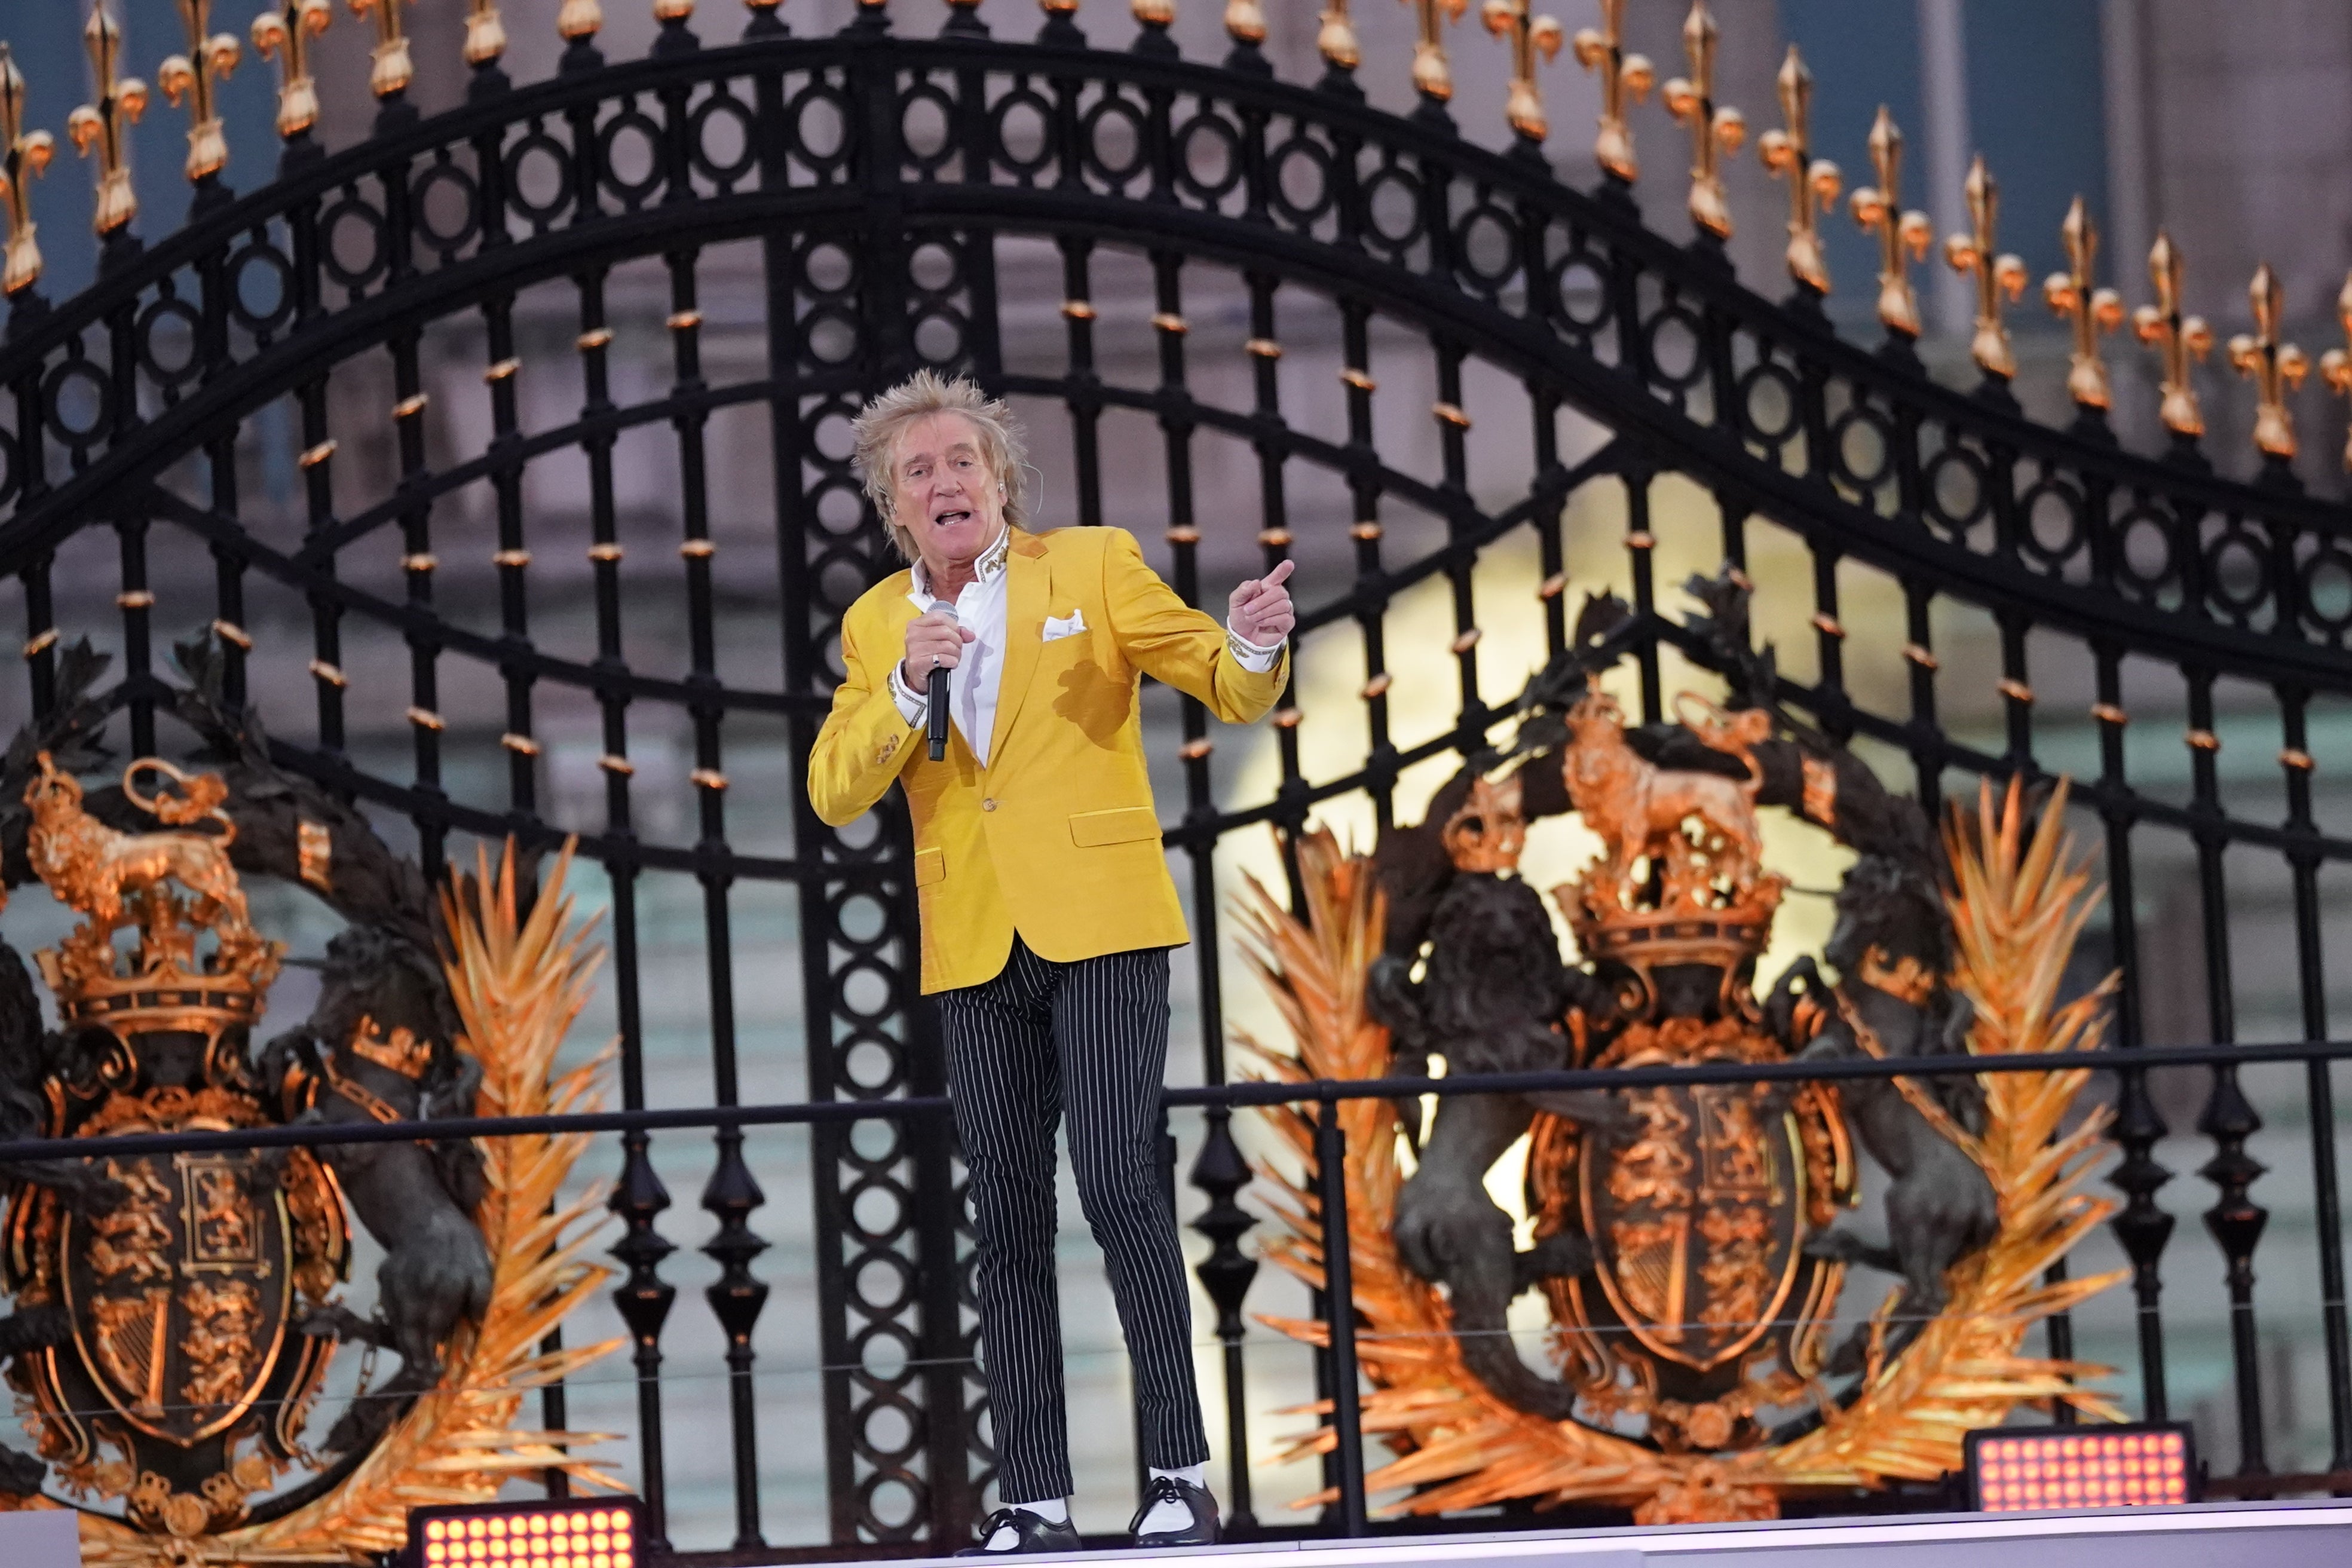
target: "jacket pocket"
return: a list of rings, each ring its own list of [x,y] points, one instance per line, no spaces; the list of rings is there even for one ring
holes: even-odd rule
[[[1071,815],[1069,824],[1075,845],[1083,847],[1094,847],[1161,837],[1161,830],[1154,811],[1149,806],[1133,806]]]
[[[917,849],[913,858],[914,883],[919,888],[942,881],[947,874],[943,850],[936,847]]]

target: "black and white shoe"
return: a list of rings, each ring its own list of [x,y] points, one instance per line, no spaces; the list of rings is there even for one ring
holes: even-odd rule
[[[958,1557],[1023,1553],[1075,1552],[1082,1550],[1082,1542],[1073,1524],[1066,1521],[1056,1523],[1029,1510],[1014,1507],[1003,1507],[990,1514],[981,1527],[978,1543],[957,1552]]]
[[[1216,1502],[1206,1489],[1171,1476],[1153,1477],[1140,1507],[1129,1527],[1135,1547],[1147,1549],[1215,1544],[1220,1541],[1220,1522]],[[1178,1528],[1146,1531],[1145,1521],[1162,1504],[1174,1504],[1187,1510],[1190,1521]]]

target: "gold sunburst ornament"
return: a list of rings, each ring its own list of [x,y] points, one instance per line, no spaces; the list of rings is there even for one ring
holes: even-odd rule
[[[1386,1097],[1338,1102],[1349,1153],[1346,1179],[1365,1433],[1386,1442],[1395,1457],[1364,1477],[1367,1492],[1411,1489],[1389,1511],[1425,1515],[1513,1500],[1622,1504],[1642,1524],[1776,1517],[1784,1489],[1932,1479],[1959,1468],[1967,1431],[2000,1423],[2019,1405],[2067,1405],[2094,1419],[2121,1418],[2108,1398],[2089,1384],[2107,1369],[2024,1353],[2031,1328],[2117,1282],[2120,1273],[2047,1284],[2046,1271],[2114,1210],[2079,1190],[2096,1159],[2108,1118],[2100,1110],[2070,1121],[2087,1074],[2079,1069],[1979,1074],[1988,1114],[1966,1150],[1990,1180],[1998,1202],[1998,1233],[1946,1271],[1947,1305],[1891,1354],[1884,1331],[1901,1288],[1878,1309],[1865,1366],[1843,1405],[1821,1386],[1818,1340],[1790,1352],[1807,1389],[1820,1420],[1806,1435],[1782,1443],[1724,1402],[1686,1410],[1646,1409],[1655,1446],[1605,1430],[1608,1409],[1580,1404],[1591,1421],[1535,1415],[1496,1395],[1466,1363],[1446,1294],[1408,1268],[1391,1229],[1411,1167],[1397,1110]],[[2076,1052],[2098,1046],[2111,983],[2083,997],[2061,1001],[2066,961],[2098,898],[2063,827],[2063,788],[2033,816],[2015,786],[1947,824],[1953,955],[1948,984],[1975,1007],[1966,1047],[1974,1054]],[[1253,881],[1238,903],[1247,953],[1292,1037],[1286,1047],[1242,1038],[1276,1081],[1372,1079],[1391,1070],[1390,1031],[1376,1019],[1367,975],[1383,950],[1385,914],[1371,862],[1316,828],[1297,842],[1308,918],[1300,921]],[[1317,1289],[1324,1285],[1324,1243],[1311,1180],[1261,1163],[1260,1178],[1277,1225],[1263,1256]],[[1557,1310],[1561,1289],[1548,1287],[1556,1307],[1549,1353],[1575,1384],[1578,1363],[1621,1353]],[[1311,1169],[1316,1110],[1283,1106],[1265,1114],[1295,1169]],[[1291,1443],[1277,1462],[1331,1452],[1338,1436],[1327,1425]],[[1265,1316],[1266,1324],[1308,1344],[1328,1344],[1325,1323]],[[1816,1300],[1798,1315],[1826,1321],[1840,1282],[1817,1277]],[[1801,1188],[1807,1160],[1780,1167]],[[1549,1178],[1532,1160],[1531,1190]]]

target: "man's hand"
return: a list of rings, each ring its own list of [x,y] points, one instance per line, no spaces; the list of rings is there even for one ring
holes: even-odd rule
[[[902,677],[909,689],[919,693],[925,691],[933,668],[953,669],[959,663],[962,646],[976,639],[974,631],[961,626],[951,615],[934,609],[911,621],[907,627]]]
[[[1295,562],[1286,559],[1261,579],[1244,581],[1235,588],[1229,601],[1228,629],[1244,641],[1263,647],[1286,639],[1297,621],[1291,597],[1284,584],[1295,569]]]

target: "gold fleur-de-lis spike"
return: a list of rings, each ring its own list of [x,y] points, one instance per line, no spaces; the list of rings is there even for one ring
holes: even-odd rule
[[[372,53],[371,92],[380,100],[404,91],[415,77],[408,39],[404,37],[401,6],[414,0],[347,0],[354,17],[373,16],[378,37]]]
[[[1791,195],[1785,264],[1794,280],[1822,295],[1829,294],[1832,287],[1818,225],[1818,215],[1831,211],[1841,190],[1842,174],[1835,163],[1810,155],[1810,105],[1813,79],[1796,46],[1790,45],[1776,82],[1785,125],[1764,132],[1759,142],[1759,158],[1769,172],[1786,180]]]
[[[102,4],[94,5],[83,34],[97,88],[97,101],[75,109],[68,119],[68,133],[82,156],[98,150],[98,198],[93,227],[102,236],[110,236],[127,226],[137,214],[138,204],[129,168],[127,125],[142,117],[148,100],[146,85],[137,78],[120,76],[125,37],[121,26]]]
[[[2352,398],[2352,271],[2348,271],[2336,301],[2336,316],[2347,347],[2328,349],[2322,356],[2321,372],[2327,385],[2337,394]],[[2344,467],[2352,472],[2352,431],[2347,431],[2347,443],[2343,457]]]
[[[463,57],[468,65],[478,68],[494,63],[501,58],[508,43],[507,35],[496,0],[470,0],[463,47]]]
[[[1602,104],[1595,146],[1595,159],[1606,174],[1629,184],[1639,177],[1632,132],[1624,120],[1627,100],[1643,100],[1654,81],[1654,68],[1646,57],[1623,50],[1622,37],[1623,0],[1600,0],[1602,27],[1579,29],[1572,40],[1574,55],[1580,67],[1598,75],[1602,89]]]
[[[1556,60],[1565,40],[1564,29],[1552,16],[1532,15],[1529,0],[1485,0],[1480,16],[1489,33],[1508,42],[1512,51],[1512,75],[1507,102],[1507,119],[1515,131],[1531,142],[1540,143],[1548,135],[1548,122],[1537,75],[1538,62]]]
[[[1453,83],[1443,36],[1444,26],[1449,21],[1457,23],[1467,11],[1468,0],[1402,0],[1416,8],[1417,37],[1412,58],[1411,75],[1415,89],[1424,97],[1443,103],[1452,98]]]
[[[583,44],[595,37],[601,31],[603,16],[600,0],[562,0],[557,15],[558,34],[570,44]]]
[[[23,126],[26,85],[5,42],[0,42],[0,198],[5,198],[7,229],[4,262],[0,262],[0,291],[12,299],[37,283],[43,268],[31,206],[31,181],[47,169],[56,151],[54,138],[46,131],[26,132]]]
[[[2062,226],[2062,237],[2069,260],[2069,271],[2051,274],[2043,282],[2043,300],[2053,313],[2069,320],[2074,338],[2067,388],[2075,404],[2105,411],[2112,404],[2109,372],[2098,350],[2097,336],[2102,331],[2113,332],[2126,316],[2119,294],[2112,289],[2095,288],[2092,278],[2098,237],[2081,195],[2075,195]]]
[[[241,58],[241,43],[233,34],[210,32],[211,0],[177,0],[189,41],[188,54],[168,57],[157,69],[157,85],[174,106],[185,101],[191,122],[187,136],[189,150],[184,171],[191,182],[200,181],[224,169],[228,153],[215,93],[215,79],[227,79]]]
[[[1692,75],[1669,80],[1663,89],[1663,100],[1670,113],[1691,130],[1694,152],[1688,209],[1695,224],[1718,239],[1728,238],[1734,229],[1720,168],[1720,157],[1736,154],[1746,140],[1745,118],[1738,109],[1717,106],[1713,100],[1713,73],[1720,32],[1703,0],[1694,0],[1681,34]]]
[[[1318,48],[1322,58],[1331,66],[1343,70],[1354,70],[1360,64],[1360,45],[1349,8],[1349,0],[1328,0],[1318,17]]]
[[[333,18],[330,0],[281,0],[281,4],[256,16],[251,27],[252,40],[264,59],[276,58],[281,70],[276,128],[282,139],[290,140],[308,132],[317,121],[320,109],[315,82],[310,68],[309,40],[327,29]]]
[[[1995,245],[1998,214],[1998,187],[1980,153],[1975,157],[1963,186],[1971,223],[1971,232],[1946,237],[1945,259],[1956,271],[1973,276],[1977,295],[1977,310],[1971,347],[1972,357],[1985,373],[2007,380],[2015,376],[2016,363],[2001,313],[2003,295],[2012,301],[2021,298],[2030,278],[2023,260],[2013,254],[1997,253]]]
[[[1878,235],[1881,255],[1877,314],[1884,326],[1906,337],[1916,338],[1921,330],[1916,297],[1909,279],[1906,250],[1913,260],[1924,258],[1933,242],[1933,227],[1926,213],[1901,208],[1899,177],[1903,138],[1886,106],[1881,105],[1867,142],[1878,184],[1856,189],[1850,197],[1850,211],[1860,227]]]
[[[2160,229],[2149,255],[2149,271],[2156,300],[2133,311],[2134,331],[2140,342],[2158,352],[2162,361],[2160,418],[2167,428],[2182,437],[2198,437],[2205,431],[2200,406],[2190,379],[2190,357],[2202,358],[2210,352],[2213,336],[2202,317],[2183,314],[2180,307],[2184,265],[2182,256],[2166,231]]]
[[[2299,346],[2281,340],[2280,328],[2284,314],[2284,289],[2270,264],[2260,263],[2248,289],[2256,332],[2233,335],[2228,345],[2230,362],[2239,374],[2255,382],[2259,407],[2253,431],[2254,444],[2266,457],[2291,461],[2299,448],[2291,411],[2285,403],[2285,393],[2301,386],[2310,368],[2307,357]]]

